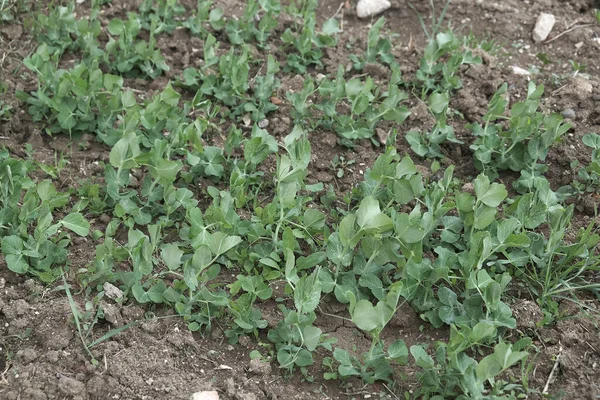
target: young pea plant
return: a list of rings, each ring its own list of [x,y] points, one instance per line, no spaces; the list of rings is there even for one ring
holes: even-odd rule
[[[377,126],[380,122],[387,121],[400,124],[409,116],[410,112],[406,106],[399,103],[409,97],[398,86],[399,77],[399,71],[392,74],[392,80],[384,93],[369,76],[364,82],[357,78],[346,81],[344,77],[344,69],[341,65],[334,80],[324,79],[317,88],[322,100],[313,106],[322,114],[319,123],[323,128],[334,130],[348,144],[353,140],[367,138],[375,141],[373,137]],[[303,100],[303,96],[296,96],[293,100],[293,104],[297,109],[306,107],[299,103]],[[337,110],[342,107],[348,110],[348,113],[341,113]],[[308,88],[301,94],[309,96]]]
[[[571,124],[563,124],[561,115],[555,114],[545,115],[538,110],[544,87],[530,82],[528,86],[528,95],[525,101],[516,103],[512,106],[509,117],[504,116],[508,103],[505,94],[507,90],[507,84],[502,85],[490,101],[489,110],[484,117],[484,126],[476,123],[469,126],[477,138],[470,147],[474,152],[476,167],[494,179],[498,176],[498,171],[509,170],[521,173],[521,177],[514,183],[515,188],[521,192],[532,190],[544,179],[542,175],[548,168],[543,164],[538,164],[538,161],[544,161],[552,145],[559,141],[562,136],[571,128]],[[493,122],[504,119],[509,119],[509,127],[505,130],[501,124]]]
[[[423,132],[412,130],[408,132],[405,137],[411,148],[416,154],[422,157],[435,158],[433,157],[445,158],[440,145],[447,141],[458,144],[464,143],[457,139],[451,126],[446,124],[449,101],[449,92],[439,93],[434,91],[429,97],[429,110],[435,119],[436,123],[431,131]]]
[[[110,21],[107,28],[110,35],[116,36],[117,38],[110,36],[106,48],[104,63],[111,68],[114,73],[136,75],[139,71],[145,76],[154,79],[164,72],[170,70],[164,58],[156,47],[155,33],[157,21],[152,19],[149,41],[139,40],[138,35],[142,27],[142,24],[138,15],[132,12],[126,21],[116,18]]]
[[[185,27],[194,35],[199,36],[204,39],[206,39],[210,33],[209,28],[216,32],[220,31],[225,27],[224,12],[222,8],[213,8],[213,2],[205,0],[198,0],[197,6],[192,15],[185,21],[181,24]]]
[[[356,160],[352,159],[353,160],[346,160],[345,156],[336,154],[331,162],[331,166],[336,175],[340,179],[344,177],[346,170],[351,172],[350,167],[355,164]]]
[[[340,31],[337,20],[331,19],[325,22],[320,33],[316,33],[316,16],[314,12],[306,14],[304,21],[304,25],[301,32],[295,34],[289,27],[283,34],[281,38],[287,49],[294,49],[288,52],[285,69],[283,70],[287,72],[291,71],[296,73],[305,74],[308,68],[312,66],[322,67],[321,59],[323,58],[323,53],[322,49],[326,47],[334,47],[337,43],[337,39],[333,36]]]
[[[140,18],[142,27],[155,35],[157,35],[163,32],[172,33],[179,24],[178,18],[182,16],[185,12],[185,8],[176,0],[143,0],[139,7]]]
[[[461,41],[450,31],[441,32],[430,38],[425,48],[423,57],[420,63],[420,67],[416,75],[421,87],[421,98],[425,98],[431,91],[452,91],[462,87],[462,83],[457,74],[461,66],[465,64],[481,64],[482,60],[480,56],[474,56],[470,50],[461,48]]]
[[[389,39],[381,37],[381,30],[385,24],[385,20],[382,16],[370,27],[367,39],[367,46],[364,55],[360,56],[354,55],[350,55],[350,58],[353,62],[353,67],[357,70],[362,70],[366,64],[377,63],[379,60],[385,64],[391,65],[395,62],[394,57],[390,52],[392,45]]]
[[[600,135],[593,133],[588,133],[582,137],[583,144],[592,149],[591,160],[587,165],[580,168],[577,173],[577,178],[570,185],[560,188],[559,191],[563,196],[580,196],[586,193],[596,193],[600,188]],[[572,169],[579,167],[579,161],[575,160],[571,164]]]
[[[392,370],[390,365],[391,361],[404,365],[408,362],[408,349],[402,339],[398,340],[389,346],[386,350],[383,342],[380,338],[381,333],[396,312],[400,298],[400,281],[390,286],[386,297],[374,306],[370,301],[363,299],[357,301],[355,295],[350,291],[346,294],[350,302],[349,307],[352,322],[360,329],[372,335],[372,343],[369,352],[362,355],[360,359],[350,355],[347,351],[337,347],[333,353],[334,359],[339,363],[338,370],[339,377],[347,377],[358,374],[366,383],[373,383],[377,381],[389,381]]]
[[[57,69],[57,64],[51,57],[48,46],[43,44],[37,48],[35,53],[24,60],[24,65],[38,76],[38,90],[31,93],[18,92],[17,97],[29,104],[29,112],[35,121],[44,121],[46,131],[52,134],[62,132],[70,134],[81,132],[94,132],[100,127],[113,125],[123,108],[120,94],[123,81],[121,77],[109,74],[103,74],[97,62],[91,64],[81,63],[68,70]]]

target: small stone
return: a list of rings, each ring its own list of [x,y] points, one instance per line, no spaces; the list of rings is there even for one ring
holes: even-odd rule
[[[275,105],[279,105],[283,104],[283,100],[282,100],[275,96],[272,96],[270,99],[271,103]]]
[[[113,326],[122,326],[122,318],[119,307],[116,305],[102,302],[102,307],[104,314],[104,319],[108,322]]]
[[[245,336],[241,336],[238,341],[241,346],[248,347],[251,343],[251,339],[247,336],[243,335]]]
[[[469,193],[474,194],[474,186],[473,182],[467,182],[462,186],[462,190],[465,192]]]
[[[106,296],[110,299],[114,300],[119,299],[123,297],[123,292],[118,288],[112,284],[108,282],[105,282],[103,286],[104,292]]]
[[[566,109],[561,112],[561,113],[564,118],[570,119],[572,120],[576,118],[576,114],[574,110],[569,108]]]
[[[190,397],[190,400],[219,400],[219,396],[217,391],[202,391],[200,392],[193,393]]]
[[[251,123],[251,119],[249,114],[245,114],[242,118],[242,123],[243,121],[244,126],[249,127]]]
[[[387,131],[381,128],[376,128],[376,135],[378,140],[382,145],[386,145],[389,135],[389,131]]]
[[[531,73],[527,70],[517,66],[510,66],[510,69],[512,73],[516,75],[527,76],[531,75]]]
[[[387,0],[359,0],[356,9],[357,16],[360,18],[365,18],[377,15],[390,8],[392,4]]]
[[[250,363],[249,372],[254,374],[257,375],[267,375],[272,372],[270,371],[272,370],[271,365],[267,362],[261,359],[257,358],[250,360]]]
[[[262,129],[265,129],[269,124],[269,120],[265,118],[265,119],[260,120],[258,123],[258,127]]]
[[[533,40],[537,43],[541,42],[547,39],[555,23],[555,15],[546,13],[541,13],[536,22],[533,32]]]

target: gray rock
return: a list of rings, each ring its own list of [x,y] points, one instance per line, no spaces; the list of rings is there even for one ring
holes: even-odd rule
[[[108,282],[105,282],[103,286],[103,291],[104,289],[105,294],[109,299],[114,300],[119,299],[123,297],[123,292],[118,288],[112,284]]]
[[[564,109],[561,113],[564,118],[572,119],[572,120],[576,118],[576,114],[574,110],[570,108]]]
[[[555,23],[555,15],[546,13],[541,13],[536,22],[533,32],[532,37],[533,35],[533,40],[537,43],[541,42],[547,39]]]
[[[523,68],[516,66],[510,66],[510,70],[512,74],[524,76],[528,76],[532,74],[527,70]]]
[[[113,326],[119,326],[123,325],[123,319],[120,313],[120,310],[118,306],[113,304],[109,304],[104,302],[100,303],[104,313],[104,319]]]
[[[356,11],[358,18],[367,18],[381,13],[391,7],[390,1],[386,0],[359,0],[357,4]]]
[[[250,362],[249,372],[256,375],[266,375],[270,373],[272,369],[270,364],[267,362],[258,358],[254,358]]]
[[[219,396],[217,391],[200,391],[202,392],[197,392],[193,394],[190,396],[190,400],[218,400]]]

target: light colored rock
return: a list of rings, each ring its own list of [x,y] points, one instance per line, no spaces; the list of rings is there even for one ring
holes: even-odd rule
[[[118,288],[112,284],[108,282],[104,282],[103,289],[107,298],[114,300],[119,299],[123,297],[123,292]]]
[[[517,75],[528,76],[532,74],[527,70],[517,66],[510,66],[510,69],[513,74]]]
[[[365,18],[377,15],[390,8],[392,4],[387,0],[359,0],[356,9],[357,16],[360,18]]]
[[[561,113],[564,118],[572,119],[572,120],[576,118],[576,113],[573,109],[569,108],[566,109],[561,112]]]
[[[250,363],[249,372],[255,375],[266,375],[270,373],[272,369],[270,364],[267,362],[261,359],[257,358],[250,360]]]
[[[556,20],[554,15],[546,13],[541,13],[536,22],[533,32],[533,40],[537,43],[541,42],[547,39],[554,25]]]
[[[123,320],[118,306],[114,304],[110,304],[103,301],[101,305],[103,310],[104,315],[104,319],[113,326],[117,327],[122,325]]]
[[[193,394],[190,396],[190,400],[219,400],[219,396],[217,391],[200,391],[202,392],[197,392]]]

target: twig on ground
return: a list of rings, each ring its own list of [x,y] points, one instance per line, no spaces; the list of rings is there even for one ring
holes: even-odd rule
[[[556,373],[559,365],[562,353],[563,347],[562,349],[562,345],[560,345],[559,350],[559,352],[557,356],[553,367],[549,375],[546,383],[542,392],[542,394],[547,394],[549,389],[550,384],[553,382]]]
[[[342,10],[345,4],[343,1],[338,7],[336,11],[330,18],[331,19],[336,17]]]
[[[573,27],[562,32],[551,39],[544,42],[545,44],[550,43],[556,40],[566,34],[577,29],[578,29],[591,26],[594,24],[586,24],[582,25],[577,25]]]

